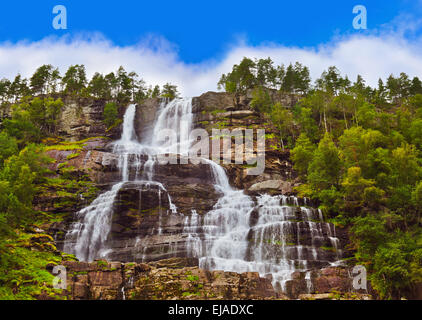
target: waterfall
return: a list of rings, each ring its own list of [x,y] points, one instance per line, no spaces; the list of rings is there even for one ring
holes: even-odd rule
[[[98,197],[87,207],[78,212],[76,216],[80,221],[74,222],[66,236],[64,250],[65,252],[74,254],[79,260],[86,261],[91,261],[97,257],[98,253],[105,252],[104,246],[111,227],[112,209],[114,201],[118,192],[124,183],[121,182],[114,185],[111,190],[104,193]],[[72,242],[76,239],[76,243]]]
[[[137,144],[135,138],[134,121],[136,109],[135,105],[130,105],[127,109],[124,116],[122,134],[120,139],[114,143],[113,152],[119,156],[118,166],[121,173],[121,181],[113,185],[110,191],[101,194],[87,207],[79,211],[76,215],[77,220],[72,225],[65,238],[64,251],[75,255],[79,260],[86,261],[91,261],[99,257],[105,257],[107,252],[105,245],[111,229],[112,216],[113,212],[113,205],[119,191],[125,182],[129,181],[128,159],[130,154],[135,152]]]
[[[147,187],[145,188],[157,187],[159,193],[166,190],[162,184],[152,180],[152,163],[146,163],[147,180],[138,179],[138,173],[140,169],[140,156],[146,153],[147,148],[138,142],[135,134],[134,123],[136,111],[136,106],[132,104],[128,106],[123,119],[121,138],[112,143],[112,150],[114,154],[118,155],[118,168],[121,175],[121,180],[113,185],[110,191],[107,191],[99,195],[90,205],[76,213],[76,221],[71,226],[65,237],[64,250],[65,252],[74,254],[80,261],[92,261],[98,258],[106,258],[110,250],[106,246],[112,223],[113,207],[117,195],[126,182],[130,182],[130,161],[134,162],[136,169],[135,179],[131,182]],[[168,194],[168,200],[171,212],[176,212],[176,208]],[[160,233],[160,225],[157,232]]]
[[[213,209],[203,215],[199,215],[194,208],[183,217],[183,233],[186,239],[184,243],[187,256],[198,258],[199,267],[210,270],[220,270],[238,272],[253,271],[271,279],[274,287],[279,290],[286,291],[286,283],[295,271],[305,272],[305,278],[308,291],[312,291],[311,269],[336,264],[341,257],[341,252],[335,230],[329,223],[324,221],[321,211],[311,207],[309,199],[300,199],[290,196],[264,194],[254,197],[246,195],[243,190],[237,190],[230,186],[229,179],[223,167],[219,164],[207,159],[203,159],[210,167],[213,176],[215,190],[221,194]],[[89,261],[99,257],[107,257],[107,240],[110,232],[113,213],[113,205],[119,192],[126,183],[135,183],[146,188],[156,188],[160,203],[157,224],[152,230],[152,234],[142,238],[136,237],[133,242],[138,254],[132,255],[144,261],[148,259],[149,237],[163,236],[162,222],[165,214],[179,214],[164,185],[154,180],[154,169],[158,164],[157,158],[160,154],[171,153],[187,155],[192,142],[189,138],[189,133],[193,128],[192,99],[175,99],[170,102],[162,101],[151,133],[138,142],[134,129],[135,105],[129,106],[125,112],[121,138],[113,143],[113,151],[118,157],[118,167],[122,178],[110,190],[102,194],[89,205],[76,214],[77,221],[73,225],[66,236],[65,251],[76,255],[80,260]],[[159,133],[167,128],[177,131],[177,141],[165,146],[159,137]],[[161,207],[161,199],[166,192],[171,212],[165,212]],[[177,252],[178,243],[168,243],[169,251]],[[131,174],[131,168],[135,168],[135,175]],[[328,247],[334,250],[327,250],[322,249]],[[139,189],[140,197],[143,189]]]

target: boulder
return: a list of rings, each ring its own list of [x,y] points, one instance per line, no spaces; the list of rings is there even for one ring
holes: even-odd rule
[[[271,190],[275,191],[279,191],[282,194],[291,194],[292,192],[292,185],[289,181],[279,180],[266,180],[266,181],[253,184],[248,190],[251,192],[261,192]]]

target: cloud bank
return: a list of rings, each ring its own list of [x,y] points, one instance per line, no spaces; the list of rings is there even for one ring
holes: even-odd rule
[[[58,67],[63,74],[71,64],[85,64],[89,78],[97,71],[103,73],[114,71],[121,65],[128,71],[135,71],[149,84],[163,84],[169,82],[177,85],[184,96],[197,96],[204,92],[217,89],[217,82],[222,73],[230,71],[233,64],[238,63],[244,56],[259,58],[271,57],[275,63],[279,64],[299,61],[310,68],[312,79],[318,78],[323,71],[332,65],[337,66],[343,74],[347,74],[350,80],[354,80],[358,73],[362,75],[369,85],[377,86],[378,77],[385,78],[392,73],[398,75],[401,71],[422,78],[422,40],[414,38],[410,40],[401,33],[389,33],[382,35],[352,35],[336,39],[316,47],[310,48],[288,47],[271,43],[254,46],[241,42],[233,45],[219,61],[209,60],[196,64],[189,64],[182,61],[177,54],[177,47],[158,36],[152,36],[133,46],[117,46],[100,35],[93,35],[73,38],[65,37],[59,38],[51,37],[35,42],[0,43],[0,77],[12,78],[19,72],[25,77],[30,77],[36,68],[44,64],[51,64]]]

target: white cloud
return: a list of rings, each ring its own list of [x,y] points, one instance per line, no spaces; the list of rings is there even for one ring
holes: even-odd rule
[[[287,47],[275,44],[268,44],[257,46],[249,46],[243,42],[232,45],[221,61],[210,60],[197,64],[187,64],[180,59],[177,53],[177,47],[158,36],[150,36],[136,45],[123,47],[117,46],[100,35],[95,34],[88,37],[62,38],[49,37],[36,42],[0,43],[0,77],[13,78],[18,72],[27,78],[42,64],[52,64],[59,67],[62,73],[72,64],[85,64],[89,77],[96,71],[104,73],[114,71],[122,64],[128,72],[134,70],[149,84],[162,84],[169,82],[178,85],[183,95],[194,96],[210,90],[216,90],[216,84],[221,74],[230,71],[233,64],[238,63],[244,56],[260,58],[270,57],[278,64],[298,61],[310,67],[311,75],[314,80],[330,65],[336,66],[353,81],[359,73],[372,85],[376,85],[379,77],[386,78],[390,73],[397,74],[404,71],[411,76],[422,76],[422,43],[420,39],[407,40],[402,33],[391,33],[385,34],[357,35],[340,38],[314,48]]]

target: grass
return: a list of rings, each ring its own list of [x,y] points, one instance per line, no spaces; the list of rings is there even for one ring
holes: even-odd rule
[[[59,265],[63,259],[61,255],[57,255],[55,251],[45,251],[48,246],[41,249],[44,251],[38,251],[34,241],[34,234],[21,234],[19,239],[14,241],[10,240],[0,248],[2,260],[0,272],[0,300],[36,300],[41,294],[44,298],[53,299],[66,299],[61,289],[53,289],[53,280],[55,276],[48,272],[46,268],[47,264]],[[44,240],[49,241],[49,235],[35,235],[35,239],[45,236]],[[51,244],[50,248],[55,249],[51,242],[46,242],[42,244]]]

